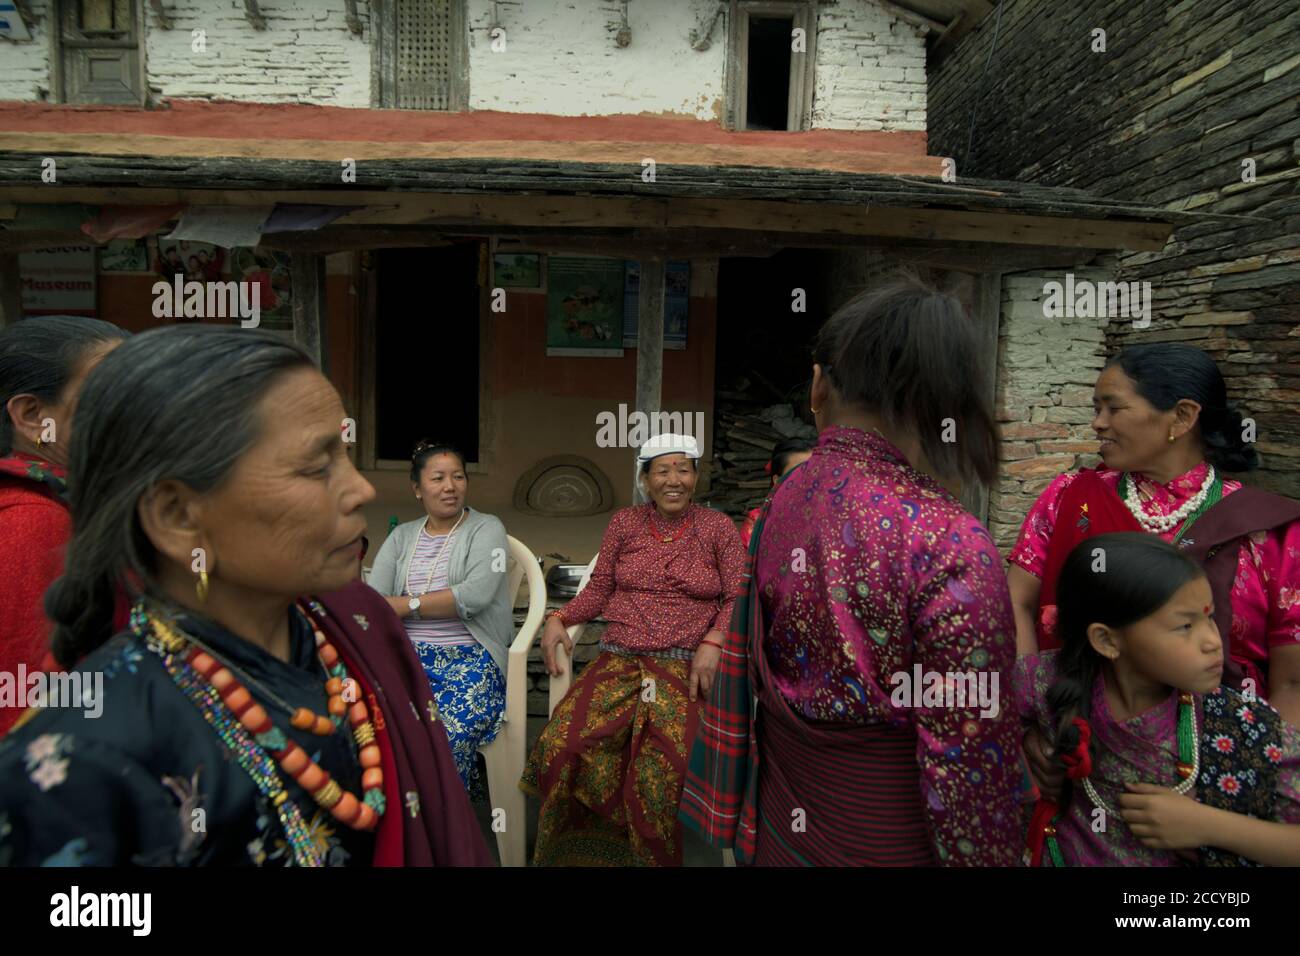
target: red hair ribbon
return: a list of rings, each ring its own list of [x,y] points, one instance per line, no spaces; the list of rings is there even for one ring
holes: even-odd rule
[[[766,475],[771,476],[773,468],[772,467],[772,463],[770,460],[764,464],[764,471]]]
[[[1089,723],[1081,717],[1075,717],[1072,721],[1072,725],[1078,729],[1079,739],[1073,751],[1061,755],[1061,759],[1067,770],[1068,779],[1074,780],[1081,779],[1089,776],[1092,768],[1090,751],[1089,747],[1091,735],[1091,729]]]
[[[1055,802],[1045,799],[1041,799],[1036,803],[1027,833],[1028,866],[1037,867],[1041,865],[1042,853],[1044,848],[1047,828],[1060,809]]]

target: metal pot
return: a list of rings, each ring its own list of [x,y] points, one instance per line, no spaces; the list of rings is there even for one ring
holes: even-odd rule
[[[568,599],[574,597],[578,592],[579,583],[586,570],[587,564],[557,564],[549,569],[546,575],[547,592],[549,597],[555,599]]]

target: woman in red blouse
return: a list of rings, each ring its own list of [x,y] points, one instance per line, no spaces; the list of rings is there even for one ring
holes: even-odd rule
[[[66,479],[65,465],[72,417],[81,385],[93,367],[128,334],[108,322],[75,316],[47,316],[19,321],[0,330],[0,501],[0,568],[5,568],[5,581],[0,587],[0,674],[10,675],[19,696],[12,700],[0,695],[0,737],[7,732],[25,708],[22,693],[28,686],[23,674],[43,670],[50,626],[42,607],[46,587],[63,572],[63,552],[73,530],[65,501]]]
[[[678,809],[687,760],[695,733],[700,697],[710,690],[741,580],[745,556],[734,523],[726,515],[692,503],[700,454],[693,437],[661,434],[641,448],[639,483],[647,502],[617,511],[609,523],[590,582],[574,600],[548,618],[541,646],[551,675],[563,673],[554,651],[558,643],[573,651],[565,628],[603,614],[608,623],[597,658],[585,668],[557,708],[530,756],[520,787],[541,799],[535,865],[680,865],[682,854]]]

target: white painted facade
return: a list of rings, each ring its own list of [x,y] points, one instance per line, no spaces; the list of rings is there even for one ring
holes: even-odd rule
[[[624,3],[614,0],[467,0],[469,108],[570,116],[631,114],[674,115],[712,121],[722,119],[726,88],[728,33],[725,16],[718,21],[706,50],[691,47],[691,30],[704,31],[717,7],[717,0],[628,0],[629,46],[616,45]],[[345,0],[259,0],[267,30],[253,30],[239,0],[165,0],[172,29],[162,30],[145,0],[145,72],[154,98],[192,98],[368,108],[372,103],[370,8],[368,0],[356,0],[364,33],[358,37],[347,29]],[[925,40],[915,29],[870,0],[823,1],[818,12],[812,127],[860,130],[925,130]],[[30,0],[32,41],[0,41],[0,100],[38,101],[48,97],[52,0]],[[494,23],[504,32],[494,48],[491,33]]]
[[[812,124],[814,128],[865,130],[895,130],[924,131],[926,127],[926,51],[924,38],[916,28],[869,0],[852,0],[822,7],[819,11]]]
[[[602,0],[502,0],[496,5],[506,44],[505,51],[493,52],[490,34],[494,6],[491,0],[470,0],[470,108],[559,115],[670,114],[720,120],[725,92],[726,23],[720,18],[708,49],[697,53],[688,40],[692,29],[704,30],[717,5],[713,0],[632,0],[627,4],[631,43],[623,49],[616,45],[615,36],[622,23],[622,2]]]
[[[38,22],[26,24],[31,39],[18,42],[0,39],[0,100],[21,101],[39,101],[46,98],[43,92],[49,89],[49,62],[50,36],[48,32],[49,20],[46,15],[49,4],[46,0],[31,0],[28,5]]]
[[[270,0],[258,4],[267,29],[255,31],[246,18],[241,0],[166,0],[173,29],[158,30],[152,14],[146,14],[146,66],[149,85],[164,97],[239,100],[269,103],[300,103],[365,108],[370,106],[371,53],[368,0],[357,0],[358,15],[367,28],[360,37],[349,32],[343,0]],[[199,38],[194,31],[201,31],[203,50],[194,50]]]

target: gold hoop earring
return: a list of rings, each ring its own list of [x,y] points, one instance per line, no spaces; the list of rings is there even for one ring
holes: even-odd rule
[[[815,408],[810,405],[810,410],[814,415],[819,414],[819,409]]]
[[[44,444],[43,437],[38,436],[36,442],[36,446],[39,450]]]
[[[206,603],[207,598],[209,593],[210,583],[208,574],[205,569],[199,572],[195,588],[197,598],[200,604]]]
[[[1174,434],[1171,429],[1168,439],[1168,443],[1173,444],[1176,439]]]

